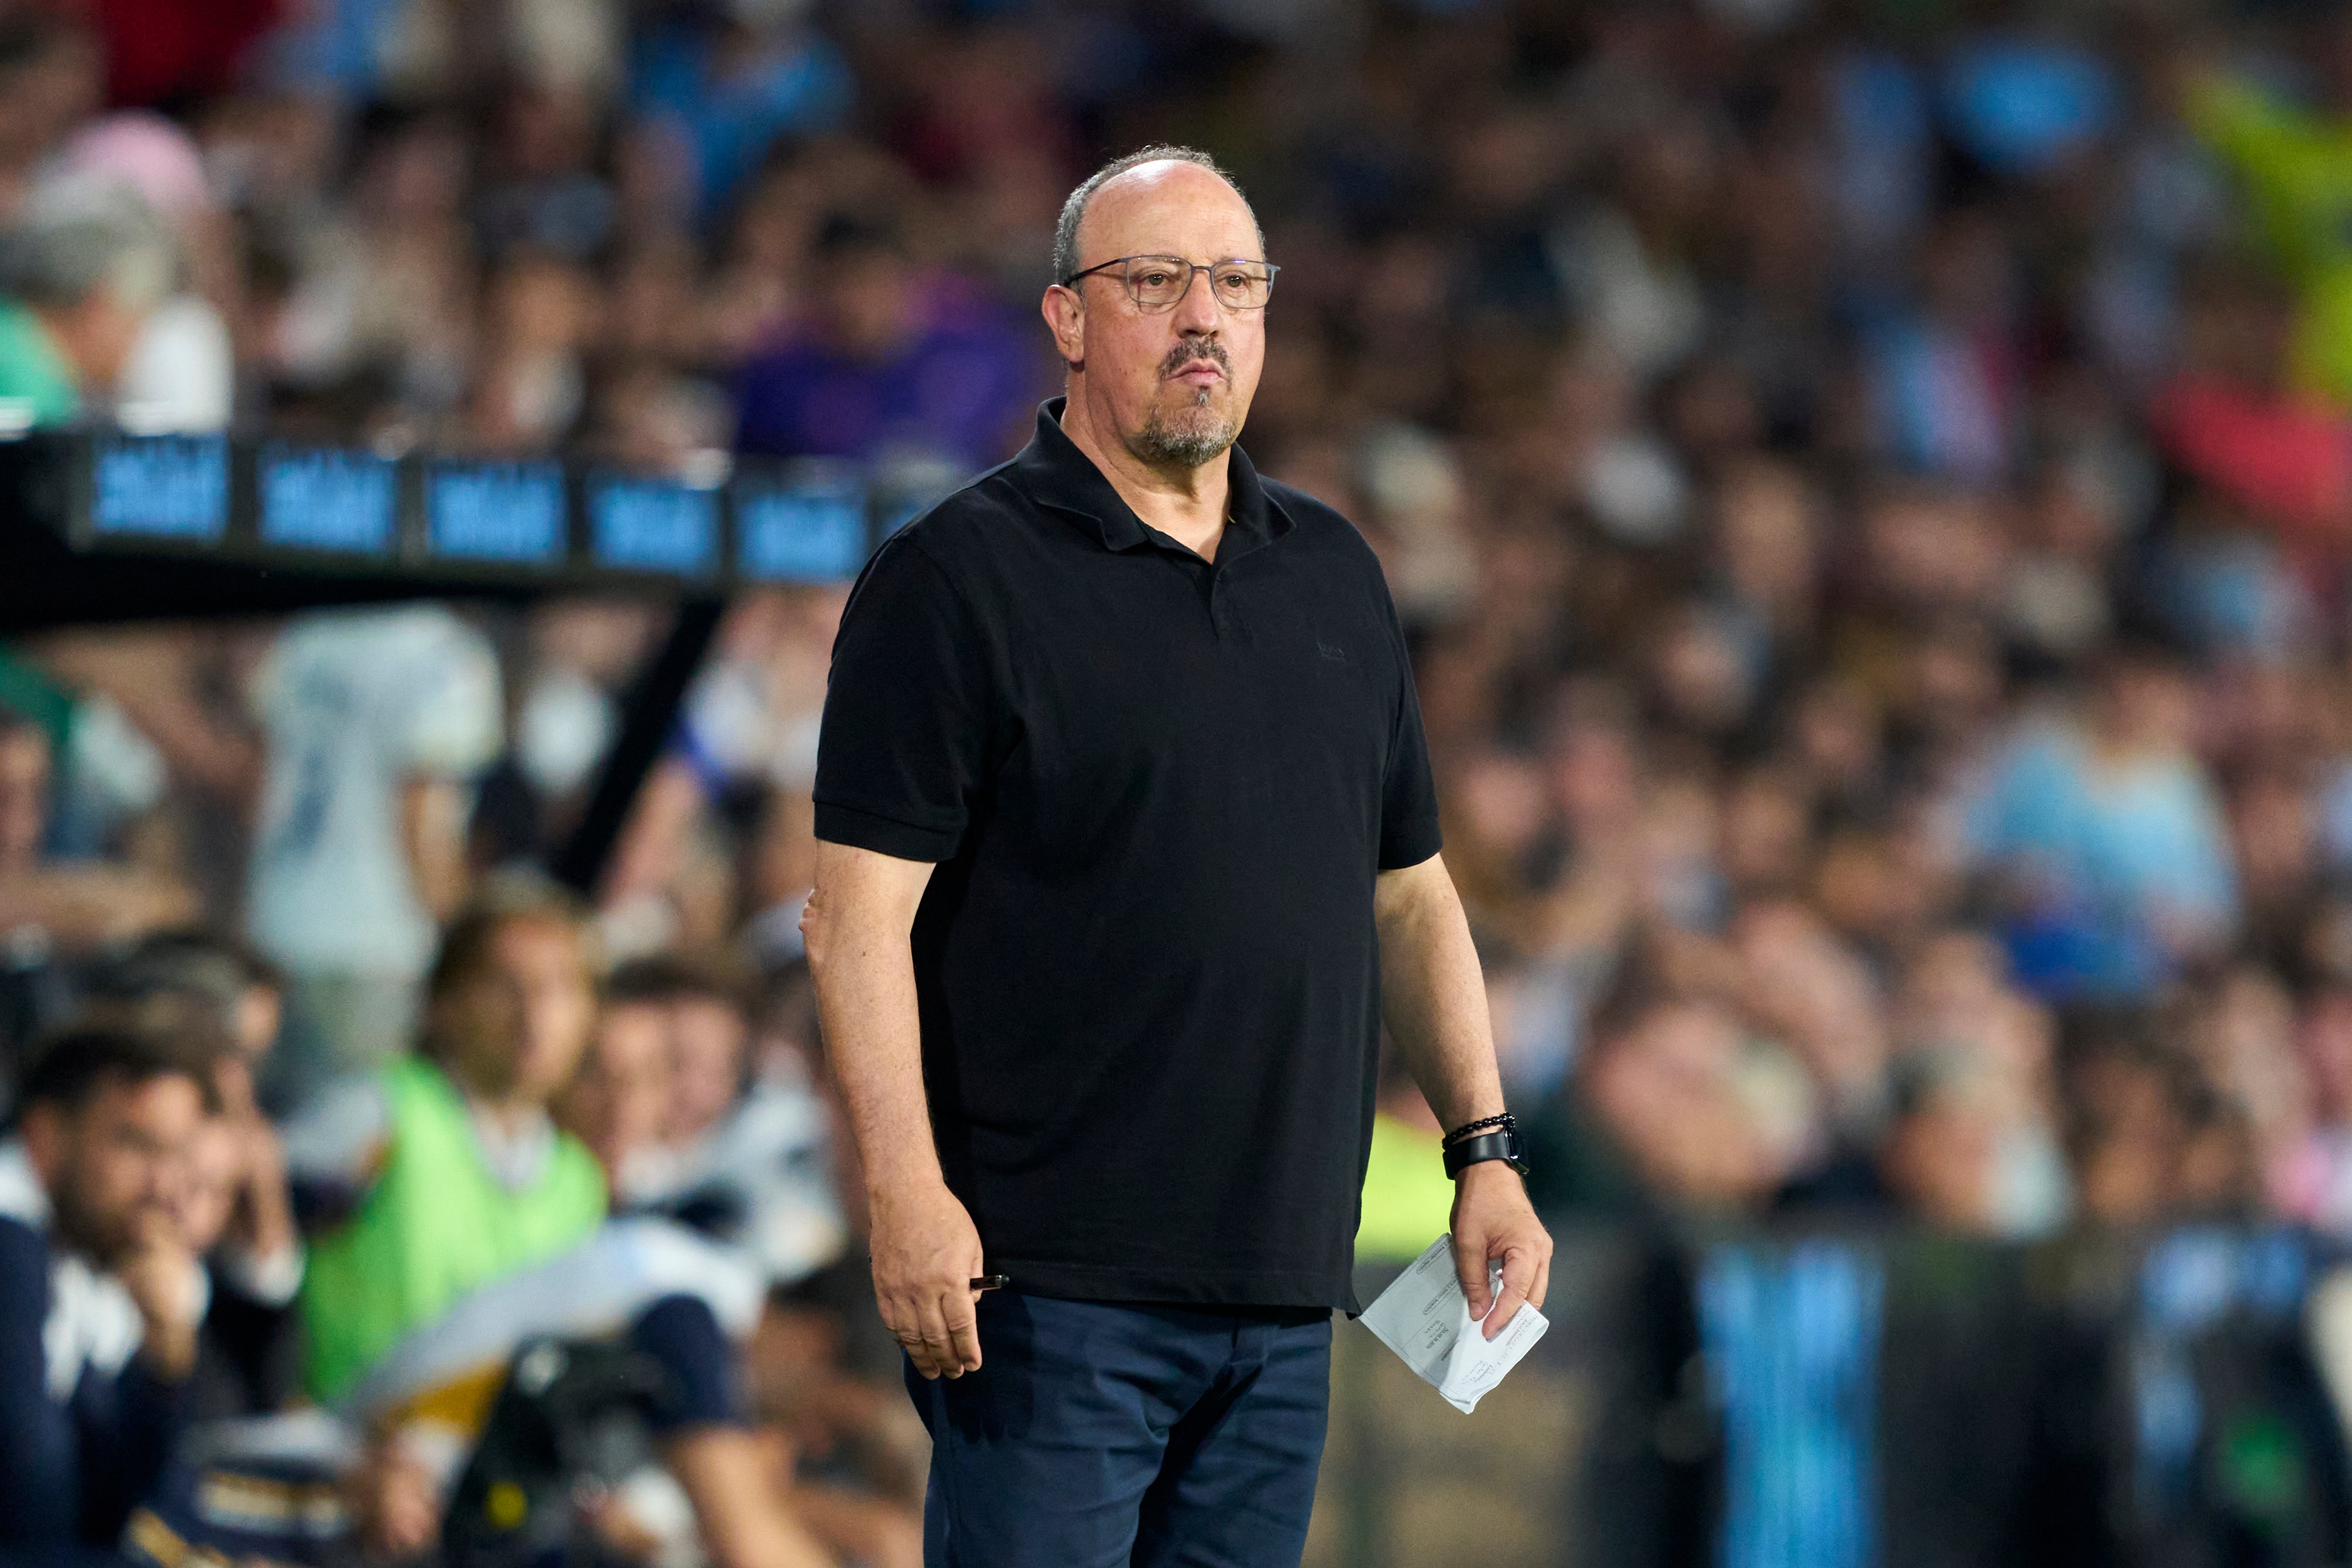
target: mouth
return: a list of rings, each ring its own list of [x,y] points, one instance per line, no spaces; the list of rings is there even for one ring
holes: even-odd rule
[[[1205,387],[1221,383],[1225,379],[1223,371],[1213,362],[1202,360],[1191,362],[1171,373],[1168,378],[1180,384],[1198,387]]]

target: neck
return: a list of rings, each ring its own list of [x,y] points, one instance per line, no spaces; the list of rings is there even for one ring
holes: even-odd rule
[[[1231,447],[1198,468],[1152,465],[1134,455],[1106,416],[1098,417],[1087,401],[1081,377],[1073,376],[1061,422],[1062,430],[1092,462],[1144,523],[1173,538],[1205,559],[1213,561],[1229,513]]]
[[[485,1089],[456,1063],[444,1062],[444,1069],[475,1111],[507,1134],[521,1131],[545,1111],[543,1105],[530,1097],[509,1090],[498,1091]]]

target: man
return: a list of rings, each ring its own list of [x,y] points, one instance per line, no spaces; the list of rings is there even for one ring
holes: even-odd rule
[[[69,1031],[49,1043],[25,1079],[17,1136],[0,1147],[0,1559],[96,1560],[115,1543],[128,1513],[157,1482],[181,1427],[182,1389],[194,1364],[204,1299],[200,1268],[180,1236],[179,1212],[192,1147],[205,1121],[208,1091],[202,1064],[144,1034],[92,1027]]]
[[[814,793],[820,860],[806,928],[825,1028],[871,1196],[875,1285],[935,1443],[926,1542],[932,1564],[1296,1563],[1303,1547],[1325,1427],[1331,1310],[1354,1308],[1349,1270],[1382,1016],[1464,1163],[1452,1218],[1458,1271],[1490,1334],[1544,1293],[1550,1247],[1514,1172],[1477,961],[1439,848],[1436,809],[1403,641],[1373,553],[1343,518],[1302,492],[1262,480],[1234,444],[1260,377],[1271,275],[1252,209],[1201,153],[1159,147],[1108,164],[1069,198],[1043,310],[1068,377],[1025,451],[898,533],[867,566],[836,641]]]
[[[87,984],[81,1019],[168,1033],[178,1040],[204,1042],[215,1110],[194,1143],[181,1211],[182,1238],[205,1263],[212,1291],[187,1406],[191,1422],[274,1412],[293,1391],[300,1354],[294,1304],[303,1271],[279,1135],[255,1102],[254,1076],[276,1038],[279,1008],[275,973],[243,947],[194,927],[156,933],[94,973]]]
[[[666,1216],[746,1254],[773,1284],[789,1285],[834,1262],[849,1238],[834,1182],[827,1108],[804,1085],[756,1080],[747,1074],[744,984],[722,953],[650,956],[624,965],[610,977],[595,1041],[558,1111],[559,1120],[598,1154],[619,1213]],[[639,1082],[649,1068],[661,1074],[657,1085]]]
[[[579,1068],[552,1109],[557,1124],[588,1149],[602,1171],[615,1212],[625,1212],[648,1164],[660,1161],[662,1135],[673,1100],[667,1012],[659,1001],[633,996],[616,988],[609,989]]]
[[[326,1100],[287,1134],[288,1156],[299,1184],[349,1215],[313,1243],[300,1294],[309,1349],[305,1380],[314,1398],[334,1400],[406,1332],[433,1320],[464,1293],[562,1252],[591,1235],[606,1213],[604,1183],[589,1151],[552,1125],[546,1108],[577,1067],[595,1015],[591,938],[582,911],[557,889],[523,880],[494,884],[452,924],[428,984],[424,1050]]]
[[[263,1088],[274,1110],[293,1111],[342,1080],[371,1075],[412,1038],[417,983],[432,959],[437,925],[464,900],[466,831],[474,778],[495,760],[502,744],[502,708],[496,656],[480,632],[440,605],[320,613],[293,622],[273,647],[257,680],[257,707],[268,737],[268,772],[250,876],[249,936],[286,976],[286,1032]]]

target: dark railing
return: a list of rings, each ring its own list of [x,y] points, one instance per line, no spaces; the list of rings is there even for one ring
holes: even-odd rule
[[[1472,1416],[1457,1415],[1360,1327],[1337,1338],[1330,1436],[1308,1562],[1317,1568],[1900,1568],[1904,1565],[2199,1568],[2342,1563],[2352,1559],[2352,1516],[2340,1395],[2323,1368],[2352,1351],[2343,1248],[2294,1231],[2210,1227],[2003,1247],[1900,1229],[1703,1234],[1561,1226],[1545,1340]],[[1391,1270],[1366,1269],[1362,1286],[1376,1289]]]

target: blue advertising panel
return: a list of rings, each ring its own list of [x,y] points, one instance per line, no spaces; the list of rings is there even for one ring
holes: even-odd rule
[[[561,563],[567,550],[565,489],[562,468],[555,463],[437,463],[429,477],[427,502],[427,544],[433,556],[456,561],[551,565]]]
[[[265,544],[371,555],[388,554],[394,539],[397,505],[396,465],[365,451],[298,447],[272,442],[263,447],[257,461],[258,532]]]
[[[129,535],[208,543],[222,538],[229,512],[228,447],[225,437],[110,437],[98,438],[93,463],[90,522],[95,532],[106,535]]]
[[[693,575],[706,574],[716,563],[718,553],[718,516],[715,492],[665,480],[648,480],[607,475],[590,481],[588,502],[593,562],[602,567]]]
[[[845,476],[787,486],[739,485],[735,497],[739,537],[738,567],[745,576],[762,581],[812,583],[838,582],[855,578],[866,555],[866,494],[862,481]]]

